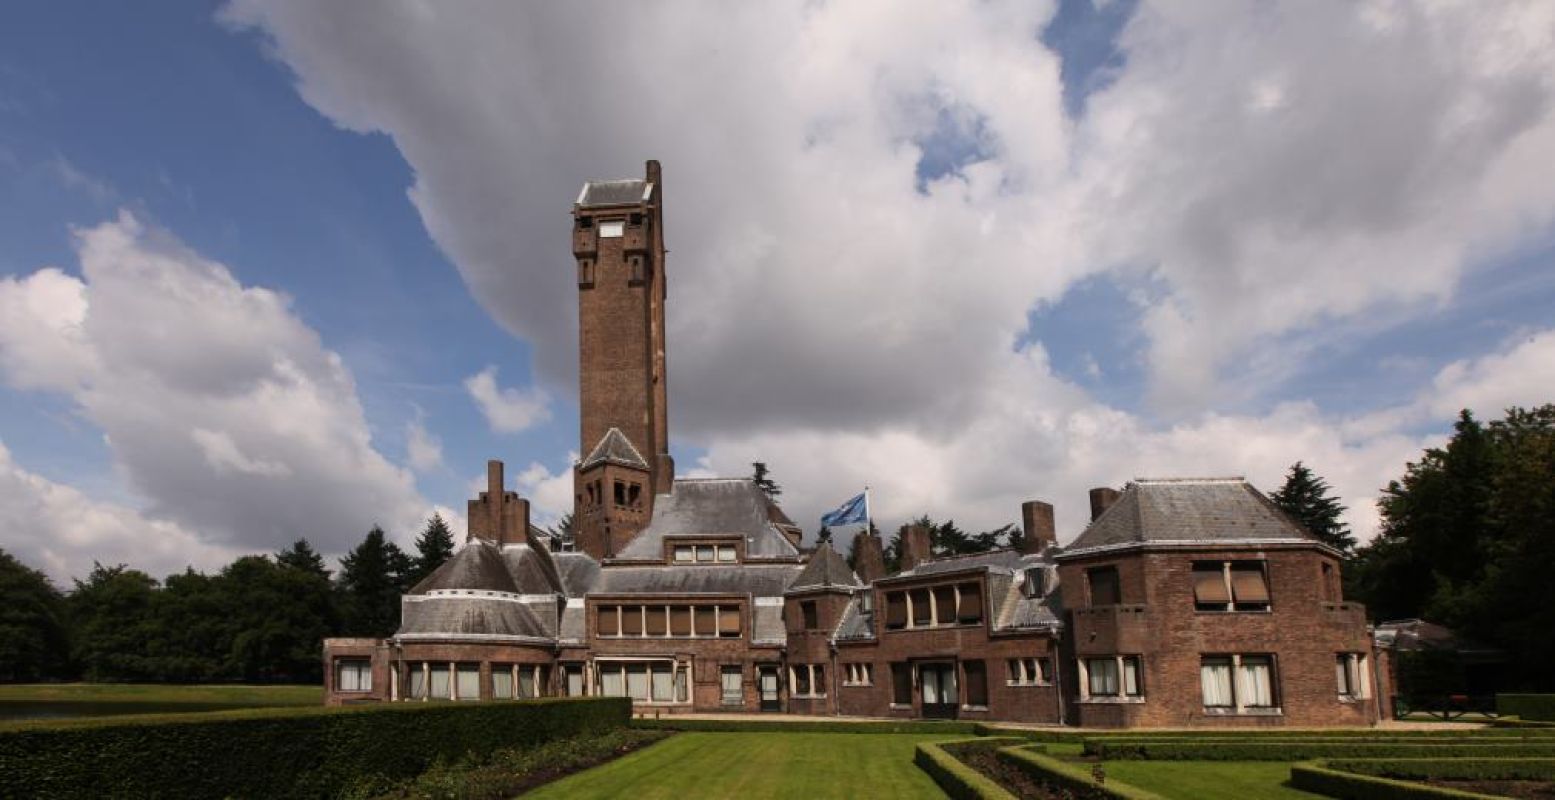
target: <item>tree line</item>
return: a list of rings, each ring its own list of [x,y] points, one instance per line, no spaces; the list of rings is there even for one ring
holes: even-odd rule
[[[221,681],[318,683],[322,676],[320,641],[329,636],[385,637],[398,629],[401,595],[446,561],[454,552],[454,536],[444,520],[434,514],[417,537],[414,554],[403,551],[376,526],[341,561],[335,574],[305,538],[274,554],[244,556],[210,574],[190,569],[161,580],[125,565],[97,565],[67,591],[59,591],[45,575],[0,550],[0,681],[67,680],[161,682],[217,682]]]

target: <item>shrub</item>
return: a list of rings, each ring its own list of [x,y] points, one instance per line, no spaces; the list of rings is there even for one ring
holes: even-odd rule
[[[630,716],[630,700],[618,698],[554,698],[528,701],[469,704],[402,704],[349,708],[261,709],[193,715],[163,715],[13,724],[0,729],[0,775],[4,775],[6,795],[30,797],[331,797],[362,781],[402,779],[418,775],[435,762],[447,763],[504,748],[531,746],[557,738],[621,727]]]
[[[1503,719],[1494,720],[1492,724],[1495,728],[1530,730],[1544,729],[1550,735],[1555,735],[1555,722],[1534,721],[1518,719]]]
[[[1500,714],[1517,717],[1522,720],[1529,721],[1555,722],[1555,694],[1497,694],[1496,699],[1497,710]]]
[[[997,754],[1001,760],[1020,769],[1036,781],[1065,795],[1086,800],[1112,798],[1123,800],[1163,800],[1160,796],[1128,784],[1115,781],[1098,782],[1086,768],[1054,758],[1041,751],[1040,746],[1027,745],[1001,748]]]
[[[1156,742],[1087,740],[1086,753],[1108,760],[1146,759],[1154,760],[1277,761],[1300,761],[1313,759],[1353,757],[1446,758],[1555,757],[1555,742],[1488,742],[1460,743],[1318,741],[1196,742]]]
[[[1416,758],[1412,759],[1331,759],[1323,763],[1331,769],[1390,778],[1416,780],[1432,778],[1459,780],[1524,780],[1547,781],[1555,780],[1555,758],[1459,758],[1451,759]]]
[[[1006,790],[995,781],[958,759],[943,746],[971,743],[981,744],[1014,741],[1009,739],[992,739],[985,738],[936,743],[922,743],[917,746],[913,762],[931,777],[947,795],[958,800],[1014,800],[1014,795]]]
[[[1320,762],[1306,764],[1296,764],[1291,766],[1291,785],[1300,790],[1347,800],[1420,800],[1431,798],[1483,799],[1491,796],[1376,776],[1363,775],[1332,769]]]
[[[670,716],[660,719],[634,719],[631,723],[633,727],[650,730],[725,732],[781,732],[802,733],[915,734],[979,735],[978,723],[938,721],[915,721],[911,720],[858,722],[755,720],[733,719],[688,719]]]

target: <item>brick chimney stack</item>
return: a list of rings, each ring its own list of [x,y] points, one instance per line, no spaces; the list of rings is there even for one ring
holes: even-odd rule
[[[487,467],[487,489],[476,498],[469,501],[467,510],[468,538],[480,538],[495,544],[522,543],[527,541],[530,512],[530,501],[504,489],[504,466],[501,460],[489,460]]]
[[[909,570],[919,564],[928,562],[932,559],[931,536],[929,529],[925,526],[917,524],[910,524],[905,527],[903,535],[901,558],[901,571]]]
[[[1053,505],[1045,502],[1033,500],[1022,503],[1023,535],[1019,549],[1024,553],[1037,554],[1056,544],[1056,530]]]
[[[1120,492],[1109,487],[1098,487],[1090,490],[1089,495],[1091,514],[1091,521],[1095,521],[1121,496]]]
[[[859,578],[868,585],[885,576],[883,549],[880,538],[866,530],[858,533],[855,538],[856,558],[855,570]]]

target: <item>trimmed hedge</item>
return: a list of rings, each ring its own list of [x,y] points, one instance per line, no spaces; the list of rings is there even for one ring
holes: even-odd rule
[[[1043,728],[1039,729],[1001,727],[995,724],[975,723],[974,732],[977,736],[994,737],[1014,737],[1031,742],[1048,743],[1079,743],[1088,735],[1075,730]]]
[[[1492,725],[1496,728],[1529,729],[1543,729],[1551,735],[1555,735],[1555,722],[1534,721],[1518,719],[1509,719],[1503,718],[1493,721]]]
[[[1555,722],[1555,694],[1496,694],[1496,707],[1499,714],[1517,717],[1522,720],[1533,721]]]
[[[915,748],[914,763],[934,780],[947,795],[956,800],[1015,800],[1015,796],[995,781],[960,760],[943,748],[947,745],[976,744],[982,745],[1019,741],[1014,739],[998,738],[976,738],[934,743],[921,743]]]
[[[917,734],[980,735],[978,723],[941,721],[873,721],[865,722],[799,721],[727,719],[690,719],[668,716],[658,719],[632,719],[631,726],[642,729],[708,732],[787,732],[794,733]]]
[[[362,781],[405,779],[419,774],[436,762],[487,754],[496,749],[528,746],[563,737],[625,726],[630,716],[630,701],[623,698],[552,698],[539,700],[461,704],[402,704],[340,708],[262,709],[194,715],[152,715],[101,719],[19,723],[0,728],[0,772],[5,796],[41,798],[110,797],[254,797],[305,798],[334,796]]]
[[[1085,744],[1085,754],[1098,756],[1104,760],[1302,761],[1314,759],[1355,757],[1444,758],[1555,757],[1555,742],[1462,743],[1336,742],[1309,742],[1295,741],[1273,742],[1115,742],[1088,740]]]
[[[1071,796],[1084,799],[1151,800],[1165,800],[1159,795],[1118,781],[1096,782],[1088,769],[1053,757],[1041,751],[1041,746],[1023,745],[998,749],[997,755],[999,759],[1023,771],[1037,782]]]
[[[1460,780],[1520,780],[1555,781],[1555,758],[1500,758],[1444,759],[1419,758],[1415,759],[1336,759],[1327,761],[1326,766],[1332,769],[1382,777],[1411,780],[1434,778]]]
[[[1414,800],[1448,798],[1479,800],[1496,796],[1475,793],[1388,778],[1357,774],[1330,768],[1321,762],[1294,764],[1291,768],[1291,785],[1301,790],[1344,800]]]

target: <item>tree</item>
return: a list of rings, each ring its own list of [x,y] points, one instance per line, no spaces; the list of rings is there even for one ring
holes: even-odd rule
[[[158,582],[145,573],[119,565],[110,568],[96,563],[86,580],[76,580],[74,589],[67,599],[67,607],[76,625],[72,657],[82,668],[87,679],[93,681],[134,680],[155,679],[154,671],[146,663],[144,643],[156,635],[152,624],[153,604]]]
[[[406,589],[405,578],[412,566],[411,560],[394,544],[388,541],[383,530],[375,525],[359,546],[342,558],[338,586],[343,633],[350,636],[385,637],[393,634],[398,627],[400,614],[400,597]]]
[[[1347,556],[1353,552],[1356,542],[1347,525],[1340,518],[1346,508],[1330,495],[1331,488],[1324,479],[1316,475],[1299,460],[1291,467],[1282,488],[1270,495],[1270,499],[1295,521],[1325,543]]]
[[[221,646],[222,675],[250,682],[314,682],[322,679],[317,650],[322,639],[330,633],[333,614],[329,582],[315,573],[278,564],[263,556],[244,556],[224,567],[215,579],[215,588],[225,609],[229,628]]]
[[[555,548],[560,551],[569,552],[575,550],[574,512],[566,512],[558,520],[550,531]]]
[[[67,677],[69,670],[69,638],[64,598],[43,573],[26,566],[0,548],[0,682],[18,682]]]
[[[412,587],[428,576],[451,557],[454,552],[454,538],[451,531],[439,513],[434,513],[415,542],[417,551],[412,570],[406,582],[408,586]]]
[[[752,462],[753,472],[752,480],[763,493],[770,499],[774,499],[782,494],[781,486],[769,477],[769,470],[765,462]]]
[[[330,579],[330,572],[326,567],[323,559],[311,546],[307,539],[303,538],[298,540],[289,548],[276,553],[275,558],[277,564],[305,571],[320,576],[326,580]]]

